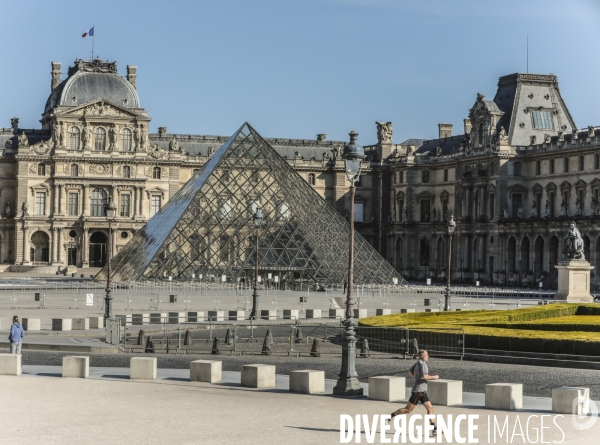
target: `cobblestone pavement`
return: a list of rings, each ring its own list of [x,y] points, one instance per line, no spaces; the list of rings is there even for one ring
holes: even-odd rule
[[[486,363],[432,358],[429,362],[430,372],[446,379],[463,380],[463,391],[484,393],[486,384],[502,382],[507,383],[522,383],[524,396],[551,397],[552,388],[563,386],[581,386],[590,387],[592,400],[600,400],[600,370],[587,370]],[[197,359],[217,359],[223,361],[223,370],[239,371],[243,364],[254,363],[276,364],[278,374],[287,375],[291,371],[301,369],[315,369],[325,371],[327,379],[336,379],[340,368],[341,360],[339,356],[306,357],[270,356],[254,355],[234,356],[223,354],[216,356],[205,354],[196,355],[178,354],[157,354],[159,368],[189,369],[189,361]],[[361,379],[365,381],[371,376],[400,374],[404,376],[414,361],[392,356],[384,356],[380,358],[357,358],[357,371]],[[62,356],[75,354],[69,353],[30,351],[23,351],[23,364],[32,365],[62,365]],[[129,367],[129,359],[136,354],[90,354],[90,367]],[[407,384],[412,383],[411,379],[407,377]]]

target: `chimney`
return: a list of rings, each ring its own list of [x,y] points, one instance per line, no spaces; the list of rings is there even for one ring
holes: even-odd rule
[[[167,127],[159,127],[158,129],[159,137],[164,137],[167,132]]]
[[[135,89],[136,87],[137,68],[137,66],[127,65],[127,80],[132,84]]]
[[[317,140],[320,141],[326,141],[326,139],[327,135],[325,134],[317,134]]]
[[[471,120],[467,118],[468,119],[464,119],[464,133],[466,134],[470,134],[472,126],[471,121]]]
[[[11,126],[13,130],[18,130],[19,122],[19,118],[13,117],[15,118],[11,118]]]
[[[52,71],[51,74],[52,78],[51,79],[51,91],[55,88],[60,84],[61,80],[61,62],[51,62]]]
[[[452,136],[452,129],[453,125],[451,124],[444,124],[440,123],[439,125],[438,123],[439,133],[439,137],[440,139],[447,138]]]

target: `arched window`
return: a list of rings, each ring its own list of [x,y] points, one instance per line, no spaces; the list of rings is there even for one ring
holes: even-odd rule
[[[132,149],[132,132],[128,128],[124,128],[121,132],[121,150],[124,151],[131,151]]]
[[[69,131],[69,141],[68,148],[71,150],[79,150],[80,148],[80,131],[78,127],[72,126]]]
[[[106,150],[106,132],[103,128],[99,127],[95,129],[94,134],[94,144],[95,150],[102,151]]]
[[[126,178],[130,178],[131,173],[130,168],[129,166],[124,166],[123,169],[123,177]]]
[[[76,164],[72,164],[71,167],[71,176],[77,177],[78,175],[78,165]]]
[[[157,166],[156,165],[153,169],[153,179],[160,179],[161,177],[161,168]]]
[[[37,171],[38,176],[45,176],[46,172],[46,168],[45,164],[41,163],[39,164],[38,165]]]
[[[91,196],[91,216],[105,216],[105,209],[107,202],[107,194],[102,188],[97,188],[92,191]]]
[[[308,181],[311,186],[314,186],[316,182],[316,177],[314,173],[309,173],[308,176]]]

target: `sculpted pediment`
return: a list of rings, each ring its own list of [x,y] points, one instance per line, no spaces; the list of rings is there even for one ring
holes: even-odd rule
[[[134,113],[111,102],[104,100],[98,100],[96,101],[90,102],[58,114],[56,115],[65,116],[76,116],[97,117],[101,117],[105,116],[110,117],[138,117],[138,114]]]

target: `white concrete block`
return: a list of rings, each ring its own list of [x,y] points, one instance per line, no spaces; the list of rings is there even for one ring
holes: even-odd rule
[[[256,388],[271,388],[275,387],[275,373],[276,367],[272,365],[260,364],[252,364],[248,365],[243,365],[241,375],[241,385],[245,387]]]
[[[140,325],[149,324],[150,322],[150,314],[148,313],[142,313],[140,314],[132,314],[132,324],[135,325]]]
[[[578,416],[585,415],[589,412],[590,389],[585,387],[560,387],[552,389],[552,412],[556,413],[578,415]]]
[[[399,376],[378,376],[374,377],[370,377],[369,380],[368,395],[369,399],[393,402],[404,400],[406,392],[406,378]]]
[[[169,312],[168,315],[168,323],[171,324],[178,324],[181,322],[185,322],[187,317],[185,312]]]
[[[406,309],[401,309],[400,313],[414,313],[417,311],[413,308],[410,308]]]
[[[493,384],[487,384],[485,388],[485,407],[490,409],[505,410],[511,410],[522,409],[523,405],[523,389],[522,384],[506,383],[497,383]]]
[[[0,375],[13,375],[17,376],[22,374],[22,367],[21,354],[0,354]]]
[[[166,312],[162,312],[158,313],[150,313],[150,323],[153,324],[160,324],[165,322],[168,317]]]
[[[289,391],[310,394],[324,393],[325,389],[325,375],[324,371],[312,370],[299,370],[290,372],[289,377]]]
[[[317,318],[321,318],[322,316],[322,311],[319,309],[306,309],[306,318],[310,318],[312,319]]]
[[[73,318],[72,321],[72,330],[89,330],[89,319],[87,318]]]
[[[433,405],[447,406],[462,405],[463,382],[458,380],[453,380],[439,379],[437,380],[429,380],[428,383],[427,394]]]
[[[123,314],[121,315],[115,315],[114,317],[120,320],[121,327],[122,326],[131,326],[132,324],[132,314]]]
[[[62,363],[62,377],[87,378],[89,375],[89,356],[64,356]]]
[[[99,329],[104,328],[104,318],[102,317],[88,317],[89,321],[89,328],[92,329]]]
[[[70,319],[52,319],[52,330],[55,331],[70,331],[72,328],[72,319],[68,318]]]
[[[275,320],[277,316],[277,311],[275,310],[262,310],[260,311],[261,317],[261,319],[266,320]]]
[[[239,311],[235,310],[237,311],[229,311],[228,314],[228,319],[236,321],[243,320],[245,319],[245,311]]]
[[[201,322],[205,320],[205,313],[202,311],[196,311],[194,312],[188,312],[187,315],[187,321],[190,322]]]
[[[225,311],[208,311],[208,320],[215,321],[224,321],[225,319]]]
[[[148,358],[142,357],[134,357],[130,359],[130,380],[155,380],[157,376],[157,358],[155,357]]]
[[[391,309],[387,308],[385,309],[376,309],[376,314],[377,316],[386,315],[391,315],[392,311]]]
[[[284,309],[283,312],[283,317],[284,319],[288,319],[297,320],[299,317],[299,310],[295,309]]]
[[[329,309],[329,318],[340,318],[340,316],[343,320],[345,317],[345,310],[343,309]]]
[[[436,308],[427,308],[426,307],[425,312],[440,312],[440,309]]]
[[[353,315],[355,319],[367,318],[367,309],[354,309],[353,311]]]
[[[190,362],[190,381],[195,381],[213,383],[222,381],[222,361],[198,360]]]
[[[22,325],[25,331],[39,331],[41,328],[41,320],[36,318],[23,318],[22,321]]]

